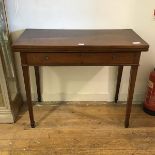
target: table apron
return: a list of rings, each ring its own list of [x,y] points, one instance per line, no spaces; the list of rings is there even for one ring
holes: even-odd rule
[[[123,65],[139,65],[139,61],[141,52],[129,52],[107,53],[74,53],[76,52],[70,53],[53,53],[55,52],[48,53],[42,52],[44,53],[39,53],[21,52],[21,55],[22,65],[35,66],[98,66],[102,65],[106,66]]]

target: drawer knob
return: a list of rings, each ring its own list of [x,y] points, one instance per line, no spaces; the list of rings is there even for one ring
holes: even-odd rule
[[[112,58],[113,60],[116,59],[116,55],[112,55]]]
[[[49,60],[49,57],[47,56],[45,56],[45,60]]]

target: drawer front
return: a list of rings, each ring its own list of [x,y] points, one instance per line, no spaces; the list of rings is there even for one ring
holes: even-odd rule
[[[69,53],[27,53],[27,63],[30,65],[48,65],[46,66],[51,65],[74,65],[81,64],[81,54],[79,53],[73,53],[75,54]]]
[[[137,64],[139,63],[140,53],[94,53],[96,54],[90,53],[85,53],[84,55],[83,53],[82,60],[84,64],[90,64],[94,65],[96,64],[107,65],[105,64],[109,65],[126,64],[126,65],[129,64]]]
[[[118,65],[122,64],[123,65],[137,64],[139,63],[140,53],[26,53],[26,63],[29,65],[41,65],[45,66],[56,65],[60,66],[62,65],[66,66],[64,65],[103,65]]]

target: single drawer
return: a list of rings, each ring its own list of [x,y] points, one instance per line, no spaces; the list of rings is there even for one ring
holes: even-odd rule
[[[140,53],[139,52],[137,53],[124,52],[120,53],[97,53],[93,52],[87,53],[89,52],[81,53],[65,53],[61,52],[63,53],[25,53],[26,58],[26,62],[25,63],[29,65],[39,65],[46,66],[55,65],[59,66],[76,65],[90,66],[97,65],[95,66],[104,65],[130,65],[139,64]]]
[[[81,54],[79,53],[28,53],[26,54],[27,56],[27,64],[32,65],[42,65],[46,66],[51,65],[79,65],[81,64]]]
[[[122,64],[126,65],[131,64],[137,64],[139,63],[140,53],[129,53],[125,52],[127,53],[82,53],[82,62],[83,64],[94,65],[117,65]]]

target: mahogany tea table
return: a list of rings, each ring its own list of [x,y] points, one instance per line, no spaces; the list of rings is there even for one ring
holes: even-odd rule
[[[149,45],[139,36],[131,29],[120,29],[80,30],[60,30],[54,29],[26,29],[20,37],[13,43],[12,48],[14,52],[20,52],[22,69],[23,69],[23,73],[28,107],[31,126],[33,129],[35,126],[35,124],[33,112],[33,108],[31,96],[31,90],[29,72],[29,66],[34,66],[35,70],[38,97],[38,101],[41,101],[40,85],[39,66],[118,66],[117,84],[116,87],[115,102],[117,102],[118,98],[121,80],[123,70],[123,66],[131,66],[130,75],[127,103],[126,108],[125,121],[125,125],[126,129],[129,125],[129,122],[133,98],[134,90],[140,57],[142,51],[148,51]]]

